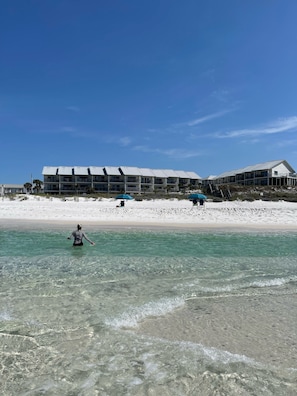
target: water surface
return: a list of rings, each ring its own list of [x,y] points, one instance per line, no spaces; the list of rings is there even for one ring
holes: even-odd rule
[[[0,230],[1,249],[0,254],[1,281],[0,302],[0,346],[1,366],[0,387],[5,395],[190,395],[297,395],[296,339],[297,317],[296,295],[297,273],[297,235],[292,233],[239,233],[172,231],[164,232],[131,230],[90,232],[89,237],[97,243],[92,247],[86,242],[82,248],[73,248],[67,238],[68,234],[61,230]]]

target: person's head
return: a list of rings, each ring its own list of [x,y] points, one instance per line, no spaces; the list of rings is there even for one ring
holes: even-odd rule
[[[81,228],[82,228],[80,224],[77,225],[77,230],[81,230]]]

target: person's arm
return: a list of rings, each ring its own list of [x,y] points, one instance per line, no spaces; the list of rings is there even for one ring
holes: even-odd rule
[[[67,239],[72,239],[70,238],[74,237],[74,233],[72,232],[70,236],[69,235]]]
[[[92,245],[95,245],[95,243],[88,238],[85,233],[83,233],[83,237]]]

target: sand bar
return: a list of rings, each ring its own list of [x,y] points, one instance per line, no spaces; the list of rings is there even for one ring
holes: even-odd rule
[[[296,336],[297,308],[296,293],[272,296],[263,295],[251,296],[232,296],[201,298],[194,298],[187,301],[185,307],[176,310],[166,316],[150,318],[143,321],[136,330],[137,333],[168,340],[190,342],[208,347],[230,352],[234,354],[243,355],[256,361],[285,368],[296,367],[296,359],[297,349]],[[289,316],[286,307],[290,307],[291,314]]]

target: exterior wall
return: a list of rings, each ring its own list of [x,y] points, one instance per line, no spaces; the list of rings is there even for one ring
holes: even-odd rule
[[[224,177],[218,177],[212,180],[209,184],[219,185],[230,184],[237,184],[247,186],[251,185],[258,186],[297,186],[297,178],[286,165],[284,162],[283,162],[271,168],[263,169],[256,169],[249,171],[226,176]]]
[[[290,173],[289,169],[283,163],[271,169],[271,177],[279,177],[288,176]]]
[[[154,177],[150,176],[141,176],[140,179],[140,192],[147,193],[152,193],[154,190]]]
[[[59,194],[73,194],[92,193],[107,193],[116,194],[125,192],[131,194],[136,193],[173,192],[177,192],[181,189],[190,188],[194,189],[199,187],[201,180],[197,175],[197,179],[191,178],[181,178],[173,176],[168,177],[152,176],[153,169],[150,176],[145,176],[138,174],[128,174],[124,175],[120,168],[104,168],[104,174],[90,174],[99,167],[87,168],[89,172],[81,174],[75,174],[75,168],[62,168],[63,174],[59,174],[59,169],[52,167],[48,170],[54,174],[43,173],[44,177],[44,193]],[[117,169],[119,170],[117,174],[106,174],[109,171],[116,173]],[[65,175],[65,170],[69,172]]]
[[[26,191],[23,185],[6,184],[2,184],[1,186],[0,184],[0,195],[2,196],[10,194],[19,194],[26,193]]]

